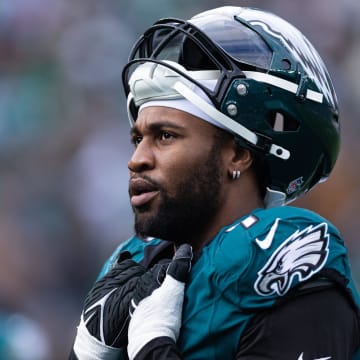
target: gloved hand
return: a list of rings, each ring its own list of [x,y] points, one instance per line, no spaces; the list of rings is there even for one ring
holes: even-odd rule
[[[155,285],[161,283],[161,277],[164,271],[159,271],[149,272],[141,278],[136,286],[130,310],[132,315],[129,325],[128,334],[128,355],[130,360],[133,360],[138,353],[147,343],[156,338],[165,336],[171,338],[175,343],[178,337],[181,325],[182,309],[185,287],[185,283],[191,270],[192,250],[191,246],[187,244],[182,244],[176,252],[170,264],[166,265],[166,275],[160,287],[154,289]],[[158,277],[158,281],[149,280],[149,276],[154,279],[153,273]]]
[[[144,267],[132,260],[129,252],[124,252],[119,255],[117,263],[112,270],[101,279],[95,283],[85,299],[84,307],[77,333],[73,349],[78,359],[112,359],[118,356],[121,347],[126,347],[129,318],[129,307],[137,281],[146,271]]]

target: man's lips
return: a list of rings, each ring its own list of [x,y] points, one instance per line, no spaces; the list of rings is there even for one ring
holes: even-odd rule
[[[130,180],[129,191],[131,203],[132,207],[139,207],[144,205],[151,201],[160,191],[155,185],[148,181],[142,178],[134,178]]]

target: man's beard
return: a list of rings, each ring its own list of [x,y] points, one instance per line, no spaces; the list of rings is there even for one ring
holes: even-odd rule
[[[221,171],[222,167],[221,160],[218,149],[214,146],[210,152],[208,158],[203,162],[186,173],[178,186],[175,197],[169,197],[164,189],[160,187],[161,203],[156,214],[150,217],[142,216],[141,213],[146,213],[146,208],[138,210],[139,214],[135,213],[135,230],[137,234],[143,237],[154,237],[174,242],[178,244],[189,241],[195,238],[204,232],[219,210],[220,206]]]

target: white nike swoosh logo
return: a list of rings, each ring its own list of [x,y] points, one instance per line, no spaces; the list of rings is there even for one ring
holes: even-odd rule
[[[333,357],[329,356],[331,357],[324,357],[313,359],[314,360],[329,360]],[[303,360],[303,353],[301,353],[298,359],[299,360]]]
[[[273,241],[275,233],[277,229],[280,218],[277,218],[272,226],[270,230],[266,236],[265,239],[261,240],[257,238],[255,240],[260,247],[260,248],[264,250],[269,249]],[[297,359],[300,360],[302,359]]]

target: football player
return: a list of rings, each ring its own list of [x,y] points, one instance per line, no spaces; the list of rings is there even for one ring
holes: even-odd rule
[[[352,278],[346,247],[340,233],[330,222],[314,212],[287,205],[330,176],[339,152],[339,118],[337,100],[327,69],[315,49],[299,30],[274,14],[253,8],[223,7],[204,12],[187,21],[176,19],[163,19],[151,26],[135,44],[123,74],[134,151],[128,165],[130,171],[129,194],[135,217],[135,236],[121,244],[104,266],[98,280],[86,299],[71,357],[81,359],[220,359],[255,360],[262,359],[293,360],[358,359],[360,342],[360,300]]]

